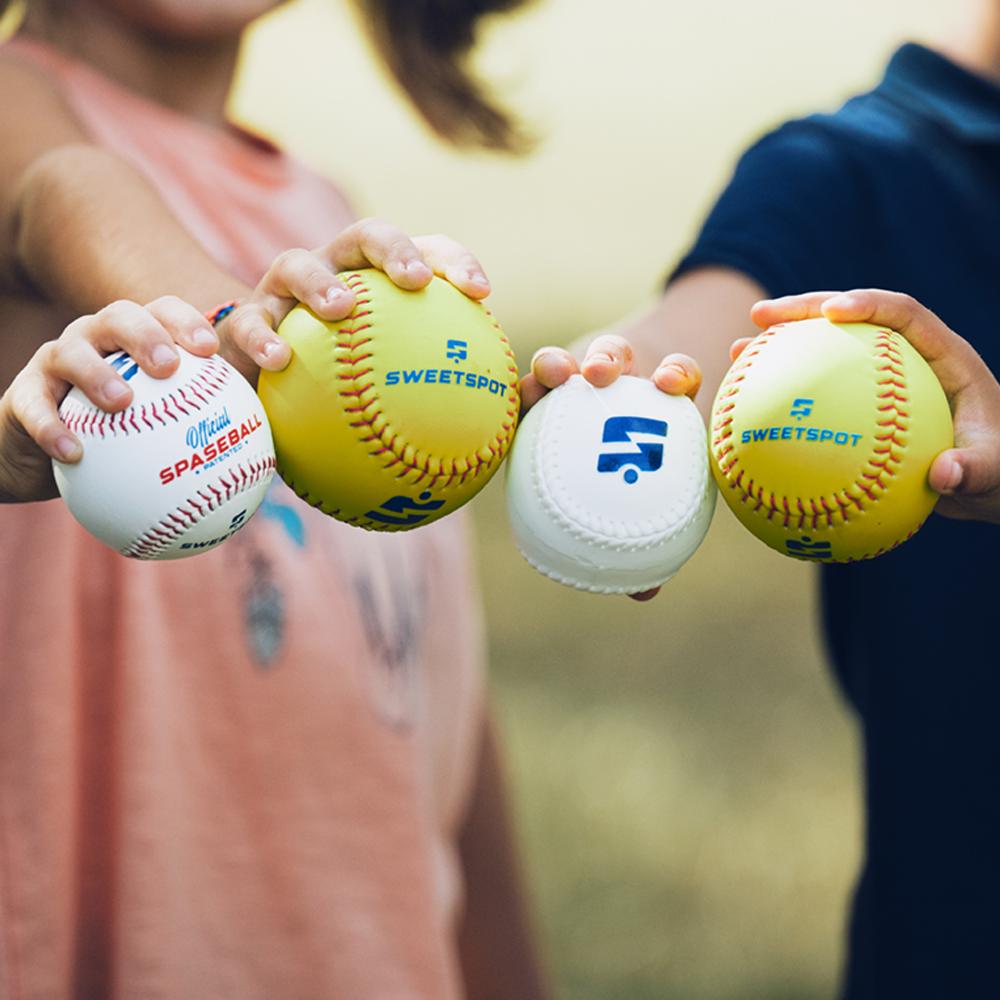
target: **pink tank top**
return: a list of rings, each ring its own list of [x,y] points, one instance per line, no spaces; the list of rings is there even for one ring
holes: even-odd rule
[[[174,563],[139,563],[122,558],[82,532],[60,502],[0,506],[0,999],[88,997],[269,1000],[447,1000],[461,995],[452,928],[461,893],[453,846],[468,794],[481,726],[481,635],[461,516],[405,534],[378,536],[339,524],[307,506],[279,483],[246,528],[217,550]],[[253,284],[281,249],[325,243],[352,218],[341,193],[264,142],[194,123],[35,43],[17,40],[9,51],[41,67],[58,85],[94,141],[117,152],[145,175],[192,234],[233,273]]]

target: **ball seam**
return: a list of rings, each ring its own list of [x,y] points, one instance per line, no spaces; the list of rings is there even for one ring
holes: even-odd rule
[[[740,388],[754,362],[778,331],[786,328],[788,324],[778,324],[761,333],[744,351],[729,372],[720,389],[713,429],[712,448],[717,465],[729,487],[737,493],[741,502],[754,504],[754,512],[761,512],[768,521],[779,518],[783,529],[815,530],[849,522],[852,512],[863,513],[877,503],[903,460],[892,449],[905,447],[906,441],[898,436],[909,430],[909,396],[903,358],[896,341],[899,335],[885,328],[877,328],[872,353],[876,371],[876,422],[875,445],[860,474],[853,482],[831,494],[834,506],[822,495],[818,497],[780,496],[755,483],[741,463],[738,449],[732,441],[734,413]],[[836,561],[855,561],[876,557],[900,545],[913,535],[923,522],[922,518],[909,532],[889,545],[861,556]]]
[[[376,326],[370,318],[374,313],[370,290],[359,272],[349,272],[339,277],[357,296],[357,305],[370,307],[361,312],[352,313],[350,326],[341,325],[340,330],[348,339],[348,357],[337,362],[346,368],[337,377],[350,385],[340,390],[340,395],[353,403],[344,407],[345,412],[357,414],[351,425],[358,433],[362,444],[375,446],[368,453],[375,457],[384,456],[387,470],[401,465],[397,478],[413,475],[412,484],[431,488],[461,485],[485,472],[493,470],[506,452],[512,437],[518,409],[517,367],[510,344],[492,313],[483,307],[499,337],[508,360],[508,374],[511,378],[506,398],[508,409],[499,433],[475,451],[462,457],[442,459],[404,443],[382,408],[378,392],[368,395],[375,385],[374,380],[362,381],[374,369],[361,367],[374,352],[355,354],[357,350],[368,345],[374,337],[370,335],[354,341],[355,335]],[[356,319],[369,320],[359,326]]]
[[[213,355],[182,385],[155,401],[131,405],[120,412],[108,413],[88,403],[84,405],[68,397],[60,409],[60,417],[69,430],[81,437],[128,436],[154,430],[159,426],[168,426],[168,419],[175,423],[208,405],[224,388],[230,376],[230,368],[222,362],[218,355]]]
[[[203,519],[207,513],[211,513],[227,501],[251,488],[273,472],[277,463],[272,455],[265,455],[261,459],[244,462],[227,470],[226,474],[197,490],[197,497],[190,496],[139,536],[120,550],[121,554],[131,558],[142,559],[153,559]]]

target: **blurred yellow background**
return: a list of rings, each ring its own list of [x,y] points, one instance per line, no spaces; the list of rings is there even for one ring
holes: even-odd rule
[[[705,545],[651,605],[575,593],[539,577],[521,561],[510,540],[499,482],[474,503],[490,632],[493,683],[502,712],[520,828],[543,941],[560,997],[578,1000],[799,1000],[832,996],[837,981],[847,900],[857,863],[860,825],[857,734],[827,672],[817,634],[815,578],[810,568],[775,555],[744,532],[721,506]],[[936,0],[841,0],[836,5],[798,0],[657,0],[540,0],[524,12],[491,26],[478,64],[509,106],[518,110],[543,141],[525,160],[453,153],[431,138],[382,73],[342,1],[299,0],[262,22],[250,39],[234,106],[237,114],[340,182],[361,212],[389,218],[411,233],[445,231],[478,252],[494,282],[493,304],[525,366],[535,348],[611,324],[647,301],[689,240],[743,147],[765,129],[792,115],[835,107],[846,95],[875,83],[887,56],[901,39],[947,39],[963,5]]]

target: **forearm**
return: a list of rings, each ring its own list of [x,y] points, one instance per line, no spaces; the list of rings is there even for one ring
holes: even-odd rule
[[[701,369],[703,388],[696,400],[707,420],[715,393],[730,365],[729,346],[738,338],[756,335],[759,331],[750,320],[750,308],[766,294],[759,285],[739,272],[719,267],[707,267],[686,274],[670,285],[654,305],[625,319],[611,327],[584,335],[569,346],[569,352],[580,362],[588,352],[588,348],[600,334],[613,334],[627,342],[632,358],[631,373],[641,377],[651,377],[667,354],[683,354],[695,359]]]
[[[665,354],[677,352],[696,358],[702,372],[703,387],[696,401],[707,418],[717,389],[730,365],[729,348],[734,339],[744,336],[753,336],[760,332],[752,323],[749,315],[751,306],[764,295],[764,290],[750,279],[732,270],[719,268],[706,268],[684,275],[669,287],[652,309],[619,327],[616,331],[628,340],[634,351],[633,371],[642,377],[651,374]]]
[[[218,266],[174,217],[149,184],[132,167],[111,152],[82,143],[59,146],[48,151],[26,169],[13,193],[7,244],[12,251],[6,269],[8,282],[29,283],[39,294],[77,314],[91,313],[114,300],[124,298],[143,303],[167,293],[175,294],[203,310],[224,299],[242,297],[249,289]]]

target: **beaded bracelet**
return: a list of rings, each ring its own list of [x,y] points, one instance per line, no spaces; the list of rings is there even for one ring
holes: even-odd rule
[[[214,327],[240,305],[239,300],[230,300],[203,314],[213,327]]]

